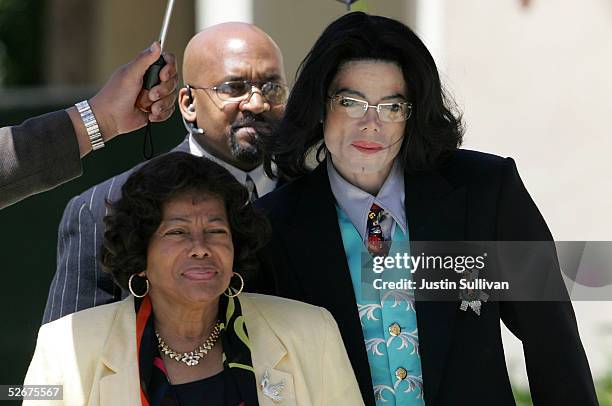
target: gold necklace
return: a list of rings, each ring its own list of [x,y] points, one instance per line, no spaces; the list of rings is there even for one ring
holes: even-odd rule
[[[157,330],[154,331],[158,341],[158,347],[160,352],[179,362],[183,362],[188,366],[193,366],[198,365],[201,359],[204,358],[213,347],[219,338],[221,330],[221,325],[220,321],[217,321],[212,331],[204,343],[202,344],[196,349],[190,352],[182,352],[184,353],[177,352],[170,348],[160,336]]]

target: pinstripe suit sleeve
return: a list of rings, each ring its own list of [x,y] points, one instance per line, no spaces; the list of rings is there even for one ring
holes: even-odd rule
[[[98,260],[104,232],[103,218],[105,213],[104,201],[109,190],[106,182],[73,198],[68,204],[64,212],[58,231],[57,260],[56,272],[50,286],[49,293],[43,319],[44,324],[64,316],[87,308],[116,301],[121,298],[121,291],[114,284],[110,275],[102,272]]]

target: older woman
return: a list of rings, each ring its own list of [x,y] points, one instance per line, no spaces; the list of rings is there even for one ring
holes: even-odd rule
[[[262,404],[311,405],[364,404],[334,320],[326,310],[286,299],[243,293],[243,275],[254,270],[253,254],[261,245],[268,228],[266,221],[254,212],[248,203],[248,192],[224,169],[212,162],[183,153],[172,153],[151,161],[133,173],[122,189],[122,198],[113,205],[111,214],[107,218],[102,263],[119,285],[134,295],[120,302],[78,312],[43,326],[40,330],[36,350],[25,380],[26,384],[63,384],[63,403],[69,405],[253,405]]]
[[[268,140],[266,147],[282,174],[301,178],[255,202],[266,210],[273,227],[273,238],[263,253],[262,279],[257,289],[328,308],[338,322],[365,401],[369,405],[514,405],[501,339],[500,320],[523,342],[533,401],[539,405],[593,405],[597,403],[590,371],[569,301],[541,302],[458,300],[458,294],[448,301],[423,301],[409,289],[363,290],[372,274],[363,271],[362,259],[397,253],[410,253],[413,241],[551,241],[550,231],[521,181],[513,159],[458,149],[463,135],[460,117],[444,94],[434,59],[416,34],[404,24],[388,18],[355,12],[337,19],[326,28],[301,65],[277,137]],[[564,288],[556,261],[549,260],[542,269],[524,261],[511,271],[538,274],[555,286]],[[311,173],[304,163],[309,153],[316,150],[320,163]]]

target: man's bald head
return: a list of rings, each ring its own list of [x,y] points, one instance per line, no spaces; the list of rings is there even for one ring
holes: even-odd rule
[[[234,59],[241,56],[251,57],[255,55],[260,59],[268,59],[275,60],[280,67],[284,79],[284,69],[281,51],[279,47],[269,35],[259,28],[252,24],[240,22],[226,22],[209,27],[199,32],[190,40],[185,49],[183,63],[183,79],[186,84],[202,79],[202,76],[206,77],[206,73],[212,65],[223,64],[228,57]]]
[[[195,35],[186,46],[183,63],[183,78],[186,85],[179,93],[179,105],[183,118],[198,131],[189,130],[200,146],[211,154],[240,169],[250,171],[261,163],[262,158],[256,141],[260,135],[270,133],[282,116],[287,89],[281,52],[275,42],[262,30],[250,24],[233,22],[212,26]],[[240,95],[228,97],[236,88]]]

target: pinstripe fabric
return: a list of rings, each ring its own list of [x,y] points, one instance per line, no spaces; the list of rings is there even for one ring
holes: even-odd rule
[[[104,230],[103,217],[109,213],[105,203],[106,200],[115,201],[120,197],[121,186],[139,165],[131,169],[91,188],[70,200],[66,207],[58,229],[56,272],[51,284],[42,322],[47,323],[61,317],[87,308],[117,301],[126,296],[113,282],[111,276],[101,271],[98,261]],[[189,152],[189,143],[185,140],[171,151]]]

